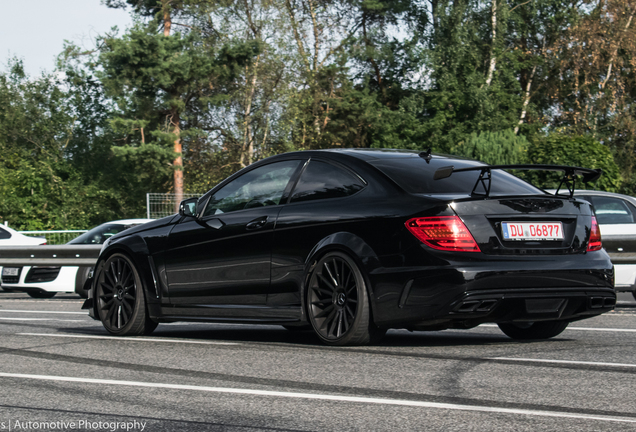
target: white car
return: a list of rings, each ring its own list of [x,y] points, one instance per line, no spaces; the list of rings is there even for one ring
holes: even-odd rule
[[[2,288],[9,291],[22,291],[34,298],[51,298],[58,292],[77,292],[81,297],[86,297],[83,286],[93,267],[63,266],[24,266],[22,267],[5,267],[1,272]],[[102,244],[110,237],[128,228],[152,221],[154,219],[127,219],[108,222],[98,226],[72,240],[68,244]],[[46,240],[21,235],[32,241],[28,243],[15,243],[10,245],[33,245],[42,243]]]
[[[42,237],[29,237],[17,232],[5,225],[0,225],[0,246],[32,246],[46,244],[46,239]],[[17,280],[15,279],[20,275],[15,268],[4,271],[2,266],[0,266],[0,275],[6,275],[5,278],[9,281]]]

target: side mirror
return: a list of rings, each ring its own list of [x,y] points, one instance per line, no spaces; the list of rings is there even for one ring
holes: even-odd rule
[[[180,202],[179,209],[179,215],[181,216],[196,217],[196,209],[198,198],[190,198]]]

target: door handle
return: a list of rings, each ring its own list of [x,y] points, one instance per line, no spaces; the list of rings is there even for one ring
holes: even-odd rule
[[[264,216],[253,220],[248,223],[247,222],[246,229],[249,230],[255,230],[262,229],[266,224],[268,217]]]

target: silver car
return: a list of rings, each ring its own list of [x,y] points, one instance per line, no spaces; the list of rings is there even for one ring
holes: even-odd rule
[[[600,229],[604,248],[608,253],[615,267],[615,287],[617,292],[631,292],[636,299],[636,198],[631,196],[608,192],[588,190],[577,190],[575,195],[593,204]]]

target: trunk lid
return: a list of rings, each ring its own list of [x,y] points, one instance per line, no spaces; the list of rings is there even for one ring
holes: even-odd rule
[[[450,206],[466,225],[483,253],[502,255],[543,254],[568,254],[585,252],[590,233],[593,213],[590,205],[586,201],[564,197],[542,196],[525,197],[475,198],[451,202]],[[508,224],[507,228],[510,233],[511,225],[528,228],[539,227],[554,227],[556,231],[562,228],[562,239],[513,239],[504,237],[504,224]]]

